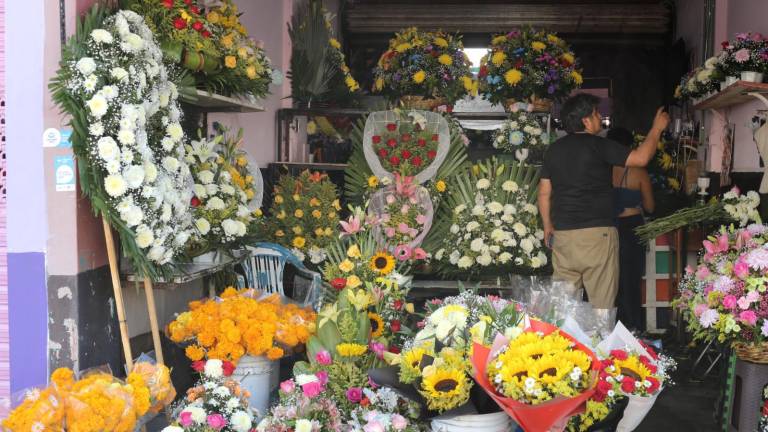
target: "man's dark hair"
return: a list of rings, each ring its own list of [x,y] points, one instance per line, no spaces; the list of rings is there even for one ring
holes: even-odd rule
[[[609,130],[606,135],[606,138],[610,139],[618,143],[630,148],[634,147],[634,136],[628,129],[620,127],[614,127]]]
[[[585,128],[582,119],[591,115],[598,106],[600,99],[592,94],[581,93],[567,99],[560,110],[561,119],[565,128],[566,132],[571,133],[582,132]]]

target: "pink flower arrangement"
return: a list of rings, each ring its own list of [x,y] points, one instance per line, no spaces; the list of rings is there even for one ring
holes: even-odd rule
[[[736,35],[735,40],[722,42],[722,52],[718,58],[717,68],[721,76],[737,75],[743,71],[761,72],[763,73],[768,72],[768,42],[762,34],[758,33],[740,33]]]
[[[425,234],[431,226],[432,218],[432,203],[426,190],[413,183],[413,177],[401,176],[396,172],[394,185],[379,191],[372,199],[372,204],[369,208],[370,214],[376,217],[379,223],[378,229],[388,247],[399,260],[406,261],[415,258],[414,253]],[[422,249],[418,254],[423,259],[427,257]]]

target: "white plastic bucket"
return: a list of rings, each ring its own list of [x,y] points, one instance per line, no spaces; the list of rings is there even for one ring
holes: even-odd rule
[[[739,77],[733,76],[727,76],[726,78],[726,82],[728,86],[729,86],[739,81]]]
[[[270,361],[264,356],[255,357],[250,355],[241,357],[231,377],[240,383],[241,388],[250,392],[249,405],[252,408],[257,410],[260,417],[265,415],[270,405],[270,396],[273,390],[277,388],[279,377],[279,365],[278,361]]]
[[[750,82],[761,83],[763,82],[763,73],[751,71],[743,71],[739,74],[741,75],[741,80]]]
[[[431,424],[431,428],[433,432],[463,432],[467,431],[478,432],[508,432],[512,430],[513,423],[510,417],[503,411],[498,413],[462,415],[449,417],[442,416],[434,418]]]

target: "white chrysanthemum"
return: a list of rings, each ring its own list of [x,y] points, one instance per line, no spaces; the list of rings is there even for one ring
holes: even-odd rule
[[[526,203],[523,208],[524,211],[535,215],[536,214],[538,214],[538,210],[536,206],[532,204],[528,203]]]
[[[172,139],[177,142],[181,140],[183,136],[183,130],[180,124],[176,123],[171,123],[173,124],[168,125],[166,129],[166,131],[171,139]]]
[[[508,233],[503,230],[499,228],[497,228],[491,231],[490,238],[494,241],[499,242],[503,241],[509,237]]]
[[[504,207],[501,203],[494,201],[493,201],[486,206],[490,213],[495,214],[501,213],[503,211]]]
[[[142,225],[137,228],[136,233],[136,244],[142,249],[146,248],[151,245],[154,241],[154,237],[153,233],[151,229],[145,225]]]
[[[231,219],[224,219],[221,224],[223,230],[226,236],[231,237],[237,237],[241,236],[245,234],[246,228],[244,223],[240,221]]]
[[[490,255],[488,254],[481,254],[476,258],[476,262],[482,266],[487,266],[491,264],[492,263],[492,259]]]
[[[179,161],[175,158],[170,156],[167,156],[162,159],[162,164],[164,168],[168,171],[172,173],[174,173],[179,169],[180,165]]]
[[[93,58],[89,57],[83,57],[77,61],[75,66],[80,73],[84,76],[91,75],[96,69],[96,64]]]
[[[222,210],[227,207],[226,206],[226,205],[222,199],[218,197],[211,197],[206,204],[205,208],[208,210]]]
[[[460,204],[454,209],[454,213],[456,214],[460,214],[461,213],[466,209],[466,205],[462,204]]]
[[[111,44],[113,41],[113,37],[111,33],[106,30],[102,29],[94,29],[90,34],[91,38],[98,43]]]
[[[172,426],[168,426],[161,430],[161,432],[185,432],[185,431],[182,427],[176,426],[170,425]]]
[[[458,267],[464,269],[468,268],[472,265],[473,261],[471,257],[467,256],[463,256],[458,260],[457,265]]]
[[[471,232],[472,232],[476,230],[480,227],[480,224],[476,221],[473,220],[466,224],[466,231]]]
[[[486,189],[490,187],[490,181],[487,179],[483,178],[479,180],[478,180],[476,184],[477,189],[482,190]]]
[[[114,140],[110,137],[103,137],[98,140],[97,144],[97,148],[98,152],[100,158],[107,162],[120,158],[120,152],[119,148]]]
[[[445,251],[445,250],[443,247],[436,252],[434,256],[436,260],[440,260],[443,258]]]
[[[203,170],[198,173],[198,178],[202,184],[206,185],[212,183],[214,179],[214,175],[211,171],[207,170]]]
[[[230,423],[233,429],[237,432],[247,432],[251,430],[253,420],[249,414],[244,411],[235,411],[230,418]],[[239,404],[237,399],[233,400]],[[230,409],[238,408],[235,406]]]
[[[144,218],[144,214],[140,207],[134,205],[130,207],[127,211],[121,213],[120,216],[126,223],[130,227],[136,226],[140,224]]]
[[[515,192],[519,190],[519,187],[516,182],[515,182],[511,180],[508,180],[502,183],[502,189],[507,192]]]
[[[474,238],[470,244],[470,249],[475,252],[480,252],[483,248],[485,246],[484,242],[482,238],[476,238],[475,240]]]
[[[196,227],[199,233],[204,236],[205,235],[210,231],[210,224],[207,220],[203,218],[198,218],[195,222]]]
[[[483,205],[479,205],[479,204],[474,206],[471,212],[473,216],[481,216],[485,214],[485,208]]]
[[[111,100],[118,96],[119,96],[119,90],[117,86],[109,85],[102,87],[102,89],[98,92],[101,94],[108,100]]]
[[[120,172],[121,166],[119,160],[115,159],[113,160],[107,161],[105,165],[105,168],[109,174],[116,174]]]
[[[203,408],[195,406],[188,406],[181,412],[189,412],[192,420],[194,422],[197,424],[203,424],[206,422],[207,414]]]
[[[171,220],[172,214],[172,208],[170,204],[166,203],[165,202],[162,206],[162,211],[160,217],[161,221],[165,222],[169,222]]]
[[[218,193],[219,189],[218,185],[214,184],[207,184],[206,187],[205,185],[208,195],[214,195]]]
[[[104,184],[105,190],[109,195],[113,197],[117,197],[121,196],[126,192],[127,188],[127,184],[123,177],[119,175],[108,175],[104,180]]]
[[[490,252],[495,253],[493,254],[498,254],[501,250],[500,246],[496,245],[493,245],[489,247]]]
[[[83,88],[89,93],[94,91],[95,90],[98,83],[98,79],[99,78],[94,75],[88,75],[83,82]]]
[[[120,67],[116,67],[110,70],[110,76],[118,81],[122,81],[126,78],[128,77],[128,72],[124,69]]]
[[[220,188],[223,193],[227,195],[234,195],[236,191],[234,187],[228,184],[225,184],[220,187]]]
[[[528,230],[526,226],[519,222],[518,222],[513,225],[513,229],[517,235],[521,237],[526,235],[528,232]]]
[[[195,196],[201,199],[208,197],[207,196],[207,192],[205,186],[204,186],[200,184],[195,184],[193,187],[193,191]]]
[[[151,183],[155,181],[157,177],[158,172],[156,166],[152,162],[146,161],[143,164],[145,175],[145,179],[147,183]]]
[[[251,212],[251,210],[247,207],[243,205],[239,205],[236,213],[237,217],[241,218],[245,218],[249,216]]]
[[[512,259],[512,255],[508,252],[504,252],[499,255],[498,260],[501,264],[505,264],[511,260]]]
[[[95,137],[99,137],[103,135],[104,133],[104,128],[102,123],[100,122],[95,122],[89,126],[89,134]]]
[[[161,145],[164,150],[168,152],[169,152],[174,148],[175,144],[175,142],[169,137],[164,137],[161,141]]]
[[[456,265],[458,262],[461,256],[460,252],[459,252],[455,250],[449,255],[449,262],[454,265]]]
[[[147,256],[150,260],[155,261],[161,264],[168,261],[168,259],[166,256],[166,247],[157,245],[151,248],[147,254]]]
[[[133,131],[126,129],[121,129],[118,133],[118,140],[121,144],[129,146],[135,144],[135,135]]]
[[[129,188],[137,188],[141,186],[144,180],[145,176],[145,172],[142,166],[138,165],[132,165],[124,171],[124,176]]]
[[[107,100],[103,96],[96,94],[91,99],[86,102],[87,107],[88,107],[90,112],[94,117],[99,118],[103,117],[107,112],[109,106]]]
[[[144,42],[142,38],[138,35],[134,33],[130,33],[124,36],[123,39],[125,43],[121,44],[121,47],[124,51],[134,53],[140,51],[144,46]]]

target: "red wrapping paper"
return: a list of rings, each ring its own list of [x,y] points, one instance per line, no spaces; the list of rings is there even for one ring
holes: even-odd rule
[[[528,405],[502,395],[497,392],[487,377],[487,370],[491,349],[479,344],[474,344],[472,357],[475,373],[475,380],[497,403],[508,414],[527,432],[563,431],[567,423],[568,418],[583,411],[586,400],[590,398],[595,391],[596,381],[595,377],[599,369],[598,359],[592,351],[569,335],[561,331],[560,335],[574,342],[576,348],[588,354],[592,360],[592,382],[589,388],[578,396],[570,398],[561,397],[536,405]],[[530,326],[524,330],[528,332],[540,332],[547,335],[559,329],[555,326],[535,320],[530,320]]]

